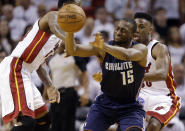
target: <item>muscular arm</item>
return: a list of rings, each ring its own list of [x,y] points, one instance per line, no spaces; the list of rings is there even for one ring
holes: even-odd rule
[[[41,65],[37,71],[38,75],[42,81],[45,87],[48,88],[46,87],[51,87],[52,86],[52,82],[50,78],[49,73],[47,70],[47,66],[48,65],[45,64]]]
[[[123,60],[139,61],[145,60],[144,58],[147,54],[147,49],[145,45],[139,44],[136,45],[132,48],[128,48],[128,49],[121,47],[113,46],[106,44],[105,43],[103,50],[108,53],[117,58]]]
[[[49,12],[47,15],[48,21],[48,25],[50,29],[50,31],[58,37],[63,40],[65,40],[65,32],[60,29],[57,23],[57,18],[58,12],[56,11],[51,11],[53,12]]]
[[[66,37],[65,44],[67,54],[75,56],[86,57],[92,56],[95,55],[99,57],[105,55],[103,51],[99,52],[101,51],[99,49],[94,47],[90,45],[87,45],[75,44],[74,38],[74,34],[72,33],[66,33]]]
[[[146,73],[145,72],[144,80],[147,81],[157,81],[166,80],[168,73],[169,70],[170,56],[169,56],[167,47],[165,45],[158,43],[160,44],[158,44],[153,48],[152,55],[154,59],[155,57],[156,61],[155,60],[156,64],[156,70],[152,72]]]

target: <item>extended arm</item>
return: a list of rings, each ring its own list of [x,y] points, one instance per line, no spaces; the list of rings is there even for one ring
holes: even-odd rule
[[[139,61],[144,58],[147,54],[147,49],[144,45],[140,44],[136,45],[132,48],[128,48],[128,49],[121,47],[113,46],[106,44],[105,43],[103,50],[108,53],[117,58],[121,60],[128,60],[135,61]]]
[[[155,71],[150,72],[149,70],[149,73],[145,73],[144,80],[147,81],[157,81],[166,80],[169,70],[170,57],[168,53],[168,50],[166,46],[162,44],[158,44],[153,48],[152,55],[156,60],[155,63],[156,61],[156,67]]]
[[[57,18],[58,12],[54,11],[50,12],[47,14],[48,18],[47,16],[48,20],[48,24],[51,32],[64,41],[65,39],[65,32],[60,29],[57,23]]]
[[[100,49],[104,51],[121,60],[122,60],[139,61],[137,62],[145,60],[147,59],[144,59],[147,54],[147,50],[146,46],[142,44],[138,44],[134,46],[131,48],[126,48],[118,46],[114,46],[106,44],[105,44],[103,39],[100,33],[97,33],[95,38],[95,41],[90,43],[91,45]]]
[[[44,63],[45,64],[41,65],[37,71],[38,75],[42,81],[45,87],[47,88],[52,86],[52,81],[51,81],[47,67],[48,66]]]
[[[37,71],[38,75],[42,81],[44,85],[44,86],[47,90],[47,92],[49,99],[51,103],[58,102],[59,104],[60,100],[60,95],[58,91],[59,90],[56,90],[54,86],[53,87],[52,82],[50,78],[49,73],[47,70],[47,66],[48,65],[45,64],[41,65]]]
[[[101,53],[98,49],[90,45],[87,45],[75,44],[74,38],[74,34],[72,33],[66,33],[66,37],[65,44],[67,54],[75,56],[86,57],[87,57],[95,55],[99,57],[103,54],[103,51],[101,55]]]

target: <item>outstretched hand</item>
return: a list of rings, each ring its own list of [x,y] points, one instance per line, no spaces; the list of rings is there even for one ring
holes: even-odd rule
[[[91,42],[90,41],[90,45],[92,45],[94,47],[102,49],[104,48],[104,42],[102,34],[99,32],[95,34],[94,33],[95,39],[95,41]]]

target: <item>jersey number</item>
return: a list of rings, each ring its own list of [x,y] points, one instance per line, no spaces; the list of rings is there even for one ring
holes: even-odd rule
[[[133,70],[127,70],[129,71],[121,72],[122,75],[123,85],[130,84],[134,82]]]
[[[145,81],[142,83],[142,87],[146,87],[144,86],[151,87],[152,86],[152,82],[148,81]],[[144,83],[146,82],[146,84]]]

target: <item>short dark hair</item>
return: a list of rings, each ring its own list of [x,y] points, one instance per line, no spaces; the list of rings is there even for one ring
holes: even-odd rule
[[[133,26],[133,32],[136,32],[137,28],[137,25],[134,19],[128,18],[122,18],[124,19],[120,19],[126,21],[132,24]]]
[[[74,3],[76,1],[74,0],[58,0],[58,8],[61,8],[62,7],[64,3]]]
[[[141,12],[137,12],[134,16],[134,19],[140,18],[144,19],[148,21],[152,24],[153,23],[153,19],[149,14]]]

